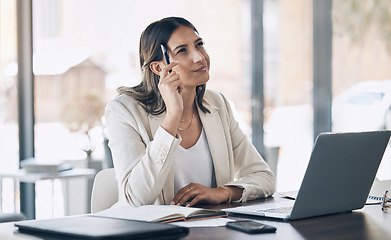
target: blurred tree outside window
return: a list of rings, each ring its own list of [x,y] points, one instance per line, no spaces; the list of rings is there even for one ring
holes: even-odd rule
[[[92,141],[92,129],[98,126],[102,127],[101,126],[101,120],[104,114],[105,104],[98,94],[94,92],[87,92],[68,104],[66,107],[64,115],[64,120],[67,126],[71,132],[78,133],[82,133],[86,138],[86,142],[83,149],[89,157],[96,147]]]
[[[332,113],[333,131],[361,131],[391,129],[391,0],[347,0],[341,1],[335,0],[333,4],[333,68],[333,109]],[[390,144],[385,153],[376,177],[381,180],[391,179],[391,149]]]

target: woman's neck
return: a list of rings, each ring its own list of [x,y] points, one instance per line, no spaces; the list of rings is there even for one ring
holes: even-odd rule
[[[182,91],[183,105],[184,109],[182,115],[185,116],[191,115],[193,112],[195,97],[196,93],[195,88],[191,90],[184,89],[183,93]]]

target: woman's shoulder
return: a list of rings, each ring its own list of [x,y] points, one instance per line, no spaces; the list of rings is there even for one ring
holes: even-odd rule
[[[207,102],[209,104],[218,108],[223,106],[227,104],[227,99],[224,95],[224,94],[212,89],[207,89],[205,92],[205,94],[204,98]]]
[[[107,106],[106,107],[106,111],[118,111],[125,110],[131,112],[144,112],[145,114],[145,111],[139,103],[132,97],[128,95],[124,94],[120,94],[108,102]]]
[[[122,105],[127,106],[133,106],[137,104],[137,101],[133,98],[132,97],[125,94],[120,94],[109,101],[107,105],[110,106]]]

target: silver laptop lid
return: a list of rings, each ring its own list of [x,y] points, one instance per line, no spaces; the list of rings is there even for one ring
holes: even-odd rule
[[[342,212],[346,212],[362,208],[365,203],[391,135],[391,131],[378,131],[374,132],[348,133],[322,133],[317,137],[312,154],[291,214],[290,219],[297,219]]]

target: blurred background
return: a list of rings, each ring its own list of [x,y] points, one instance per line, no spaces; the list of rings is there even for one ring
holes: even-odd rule
[[[314,0],[260,0],[263,25],[257,27],[262,34],[263,66],[254,66],[254,10],[254,0],[200,0],[196,2],[183,0],[32,0],[32,53],[34,84],[34,148],[35,158],[46,162],[63,161],[82,167],[92,167],[98,170],[107,167],[107,147],[105,139],[104,109],[107,102],[117,95],[117,88],[121,86],[134,86],[140,82],[138,43],[141,32],[152,22],[168,16],[182,16],[194,24],[205,41],[211,60],[210,80],[207,87],[222,92],[231,100],[238,121],[249,138],[260,137],[262,141],[258,148],[267,161],[271,163],[277,175],[277,191],[298,190],[306,168],[316,135],[314,128],[315,96],[322,86],[314,84],[314,66],[323,67],[314,63]],[[331,76],[330,131],[338,132],[391,129],[391,1],[354,0],[330,1],[331,11]],[[17,18],[17,0],[0,0],[0,172],[14,172],[19,169],[20,157],[20,146],[18,116],[19,112],[18,93]],[[35,184],[35,196],[36,218],[50,218],[64,215],[64,185],[58,180],[42,180]],[[70,214],[88,212],[87,183],[81,179],[70,184],[69,201],[73,204]],[[19,211],[19,195],[11,179],[3,178],[1,189],[2,212]],[[261,121],[255,121],[254,110],[254,78],[252,74],[256,68],[262,69],[262,89],[262,105]],[[378,173],[378,179],[391,179],[391,160],[388,149]],[[254,130],[254,124],[262,123],[261,130]]]

